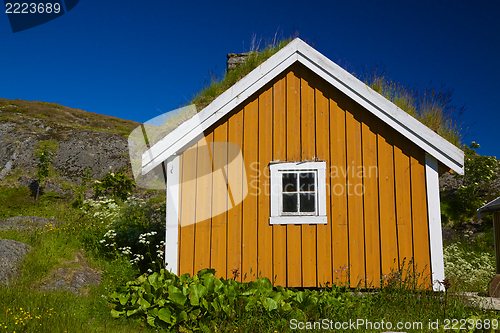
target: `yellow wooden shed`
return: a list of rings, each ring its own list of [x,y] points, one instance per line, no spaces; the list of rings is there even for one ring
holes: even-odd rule
[[[409,261],[432,281],[435,290],[441,287],[436,281],[444,280],[438,177],[440,168],[463,174],[463,152],[390,102],[301,40],[295,39],[217,98],[209,105],[150,148],[142,157],[143,175],[165,162],[167,177],[166,265],[176,274],[194,273],[203,268],[215,268],[218,276],[246,281],[265,275],[277,285],[293,287],[318,287],[333,283],[347,283],[351,286],[378,287],[381,279]]]

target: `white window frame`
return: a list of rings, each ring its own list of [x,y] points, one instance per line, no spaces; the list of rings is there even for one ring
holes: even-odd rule
[[[269,220],[270,224],[327,224],[326,207],[326,162],[272,162],[269,167],[270,171],[271,189],[270,193],[271,207],[271,215]],[[316,206],[316,214],[307,213],[290,215],[282,213],[282,174],[291,172],[289,171],[297,171],[299,172],[312,171],[316,172],[316,198],[315,202]]]

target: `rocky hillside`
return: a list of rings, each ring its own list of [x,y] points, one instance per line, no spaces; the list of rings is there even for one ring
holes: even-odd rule
[[[56,176],[48,180],[47,190],[65,194],[69,192],[68,187],[79,183],[85,169],[88,168],[93,171],[94,178],[101,178],[110,168],[114,170],[125,167],[129,169],[130,165],[128,154],[127,137],[131,131],[141,124],[136,122],[62,106],[58,104],[35,101],[0,99],[0,185],[28,186],[33,181],[36,170],[36,151],[45,146],[51,147],[55,152],[52,165],[55,171]],[[448,172],[440,177],[440,189],[456,189],[460,185]],[[500,193],[500,178],[496,183],[495,187]]]
[[[62,194],[73,184],[79,183],[85,169],[88,168],[92,170],[95,178],[101,178],[110,168],[114,170],[130,166],[127,143],[127,135],[140,124],[135,122],[67,107],[58,104],[32,101],[0,99],[0,185],[28,186],[33,180],[36,170],[36,152],[44,147],[50,147],[55,153],[52,164],[53,168],[52,176],[47,185],[47,190],[58,192]]]

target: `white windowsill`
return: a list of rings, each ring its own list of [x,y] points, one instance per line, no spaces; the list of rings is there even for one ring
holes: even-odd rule
[[[269,220],[270,225],[275,224],[327,224],[327,216],[271,216]]]

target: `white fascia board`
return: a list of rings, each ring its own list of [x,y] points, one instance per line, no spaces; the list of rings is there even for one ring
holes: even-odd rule
[[[304,42],[300,41],[301,43],[298,49],[298,61],[324,79],[332,85],[400,133],[442,163],[459,174],[464,174],[464,152],[433,131],[416,119],[379,94],[355,77],[311,47]]]
[[[300,40],[296,39],[290,43],[266,61],[256,68],[230,88],[219,96],[209,105],[189,120],[177,128],[143,154],[142,159],[142,173],[146,174],[162,162],[171,156],[176,154],[186,145],[203,135],[203,132],[215,123],[257,91],[280,74],[287,68],[297,61],[297,45]]]
[[[426,154],[426,179],[427,201],[428,212],[429,234],[431,269],[433,287],[434,291],[444,291],[444,288],[441,282],[445,279],[444,267],[443,244],[442,239],[441,218],[439,188],[438,160],[429,154]]]
[[[298,38],[291,42],[217,98],[203,110],[168,135],[143,154],[143,174],[147,173],[169,157],[181,151],[183,147],[201,137],[204,131],[281,73],[297,60],[358,103],[435,158],[458,173],[463,175],[464,153],[456,147],[367,86],[362,82]]]

